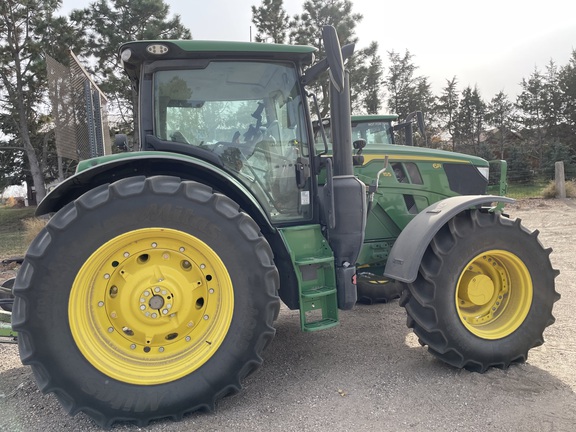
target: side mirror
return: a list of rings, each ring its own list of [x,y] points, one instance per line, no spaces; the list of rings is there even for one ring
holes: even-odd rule
[[[364,139],[358,139],[353,142],[353,148],[357,150],[358,150],[358,154],[360,154],[362,150],[362,149],[366,147],[366,140]]]
[[[335,28],[332,26],[324,26],[322,30],[323,39],[329,68],[330,79],[336,90],[340,93],[344,88],[344,67],[341,48]]]

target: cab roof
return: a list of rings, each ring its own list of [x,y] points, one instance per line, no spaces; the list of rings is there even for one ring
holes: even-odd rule
[[[314,59],[314,54],[318,48],[305,45],[291,45],[230,41],[182,40],[149,40],[145,41],[134,41],[123,44],[118,50],[125,70],[132,79],[138,78],[142,64],[147,61],[166,60],[207,59],[269,60],[292,61],[303,66],[311,64]]]

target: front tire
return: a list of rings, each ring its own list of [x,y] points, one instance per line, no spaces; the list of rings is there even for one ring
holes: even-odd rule
[[[427,345],[430,352],[447,363],[456,367],[482,372],[491,367],[507,368],[510,364],[524,362],[530,349],[543,344],[543,330],[555,321],[552,312],[553,303],[561,297],[555,290],[554,280],[559,272],[553,269],[549,259],[550,249],[544,249],[537,237],[538,231],[531,233],[523,227],[518,219],[513,221],[498,214],[470,210],[457,215],[438,232],[428,247],[422,260],[417,278],[404,292],[400,302],[408,314],[408,327],[412,328],[423,345]]]
[[[231,200],[204,185],[171,177],[135,177],[102,186],[88,192],[58,212],[31,245],[16,281],[13,326],[19,333],[19,349],[23,363],[31,365],[42,391],[55,393],[71,415],[83,410],[102,426],[109,427],[116,421],[132,421],[142,426],[157,418],[180,419],[185,413],[201,409],[212,410],[217,399],[240,390],[241,380],[262,363],[261,352],[274,336],[273,320],[279,308],[278,290],[279,278],[270,247],[260,232],[258,225]]]

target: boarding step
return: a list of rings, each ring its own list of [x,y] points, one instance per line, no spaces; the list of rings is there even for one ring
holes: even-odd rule
[[[316,331],[329,328],[338,324],[338,315],[336,282],[333,253],[322,233],[319,225],[307,225],[305,226],[282,228],[280,232],[289,251],[293,263],[299,286],[300,313],[301,329],[305,331]]]

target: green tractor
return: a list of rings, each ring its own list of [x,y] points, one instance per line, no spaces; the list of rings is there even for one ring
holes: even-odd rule
[[[408,324],[431,353],[453,366],[482,372],[493,366],[503,368],[526,359],[530,349],[543,343],[543,330],[554,321],[551,310],[558,296],[553,282],[557,274],[536,234],[504,216],[495,204],[511,202],[510,198],[486,195],[485,161],[456,154],[429,154],[423,149],[371,150],[369,145],[355,155],[352,142],[348,76],[343,61],[353,53],[353,46],[340,46],[333,26],[322,29],[327,57],[314,64],[314,47],[234,42],[183,41],[141,41],[126,43],[119,49],[123,65],[138,94],[139,150],[86,160],[79,164],[76,174],[55,188],[38,206],[37,213],[54,215],[30,246],[14,284],[13,329],[17,331],[21,361],[31,366],[41,391],[55,393],[69,413],[85,412],[105,428],[120,420],[145,425],[155,418],[179,419],[188,412],[213,409],[218,399],[241,390],[241,381],[262,364],[261,353],[272,339],[281,301],[299,311],[302,330],[315,331],[337,326],[339,310],[349,310],[357,304],[357,275],[366,269],[403,286],[401,302],[408,315]],[[330,73],[331,151],[326,140],[315,141],[306,87],[326,71]],[[127,148],[121,136],[117,146]]]
[[[357,287],[358,301],[364,303],[388,302],[401,296],[404,285],[382,276],[394,241],[414,216],[430,205],[446,198],[461,195],[486,194],[490,165],[483,159],[469,155],[413,146],[413,122],[415,121],[421,138],[425,141],[424,121],[422,113],[418,111],[410,114],[400,123],[397,115],[355,115],[351,117],[352,141],[356,154],[352,157],[356,176],[370,188],[367,228],[363,247],[358,260]],[[331,153],[331,123],[329,118],[313,122],[316,140],[326,139]],[[506,190],[506,161],[499,161],[502,165],[498,190],[504,195]],[[386,162],[390,167],[378,174]],[[398,145],[398,141],[402,141],[405,145]]]

